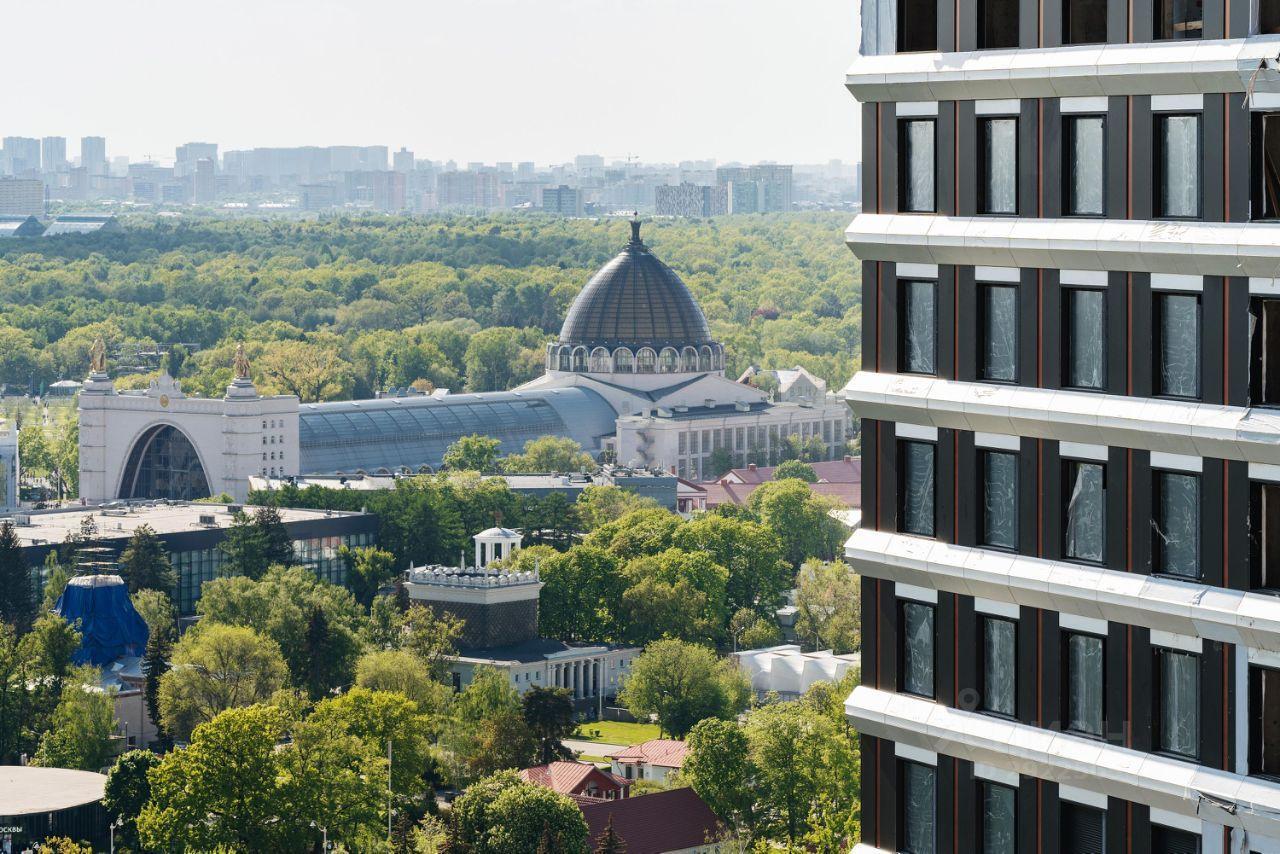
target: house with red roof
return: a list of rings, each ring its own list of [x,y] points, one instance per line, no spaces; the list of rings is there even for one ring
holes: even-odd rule
[[[612,800],[626,798],[629,794],[630,782],[590,763],[571,761],[555,761],[550,763],[520,770],[520,776],[526,781],[549,788],[558,793],[570,796],[580,803],[584,801]]]
[[[810,463],[817,477],[817,481],[809,485],[814,493],[834,498],[851,508],[860,508],[862,470],[861,459],[845,455],[843,459]],[[725,504],[745,505],[753,492],[762,484],[773,480],[777,467],[751,464],[745,467],[732,469],[714,481],[700,484],[706,491],[705,508],[709,510]]]
[[[690,788],[677,788],[615,801],[578,802],[589,829],[589,845],[594,850],[611,821],[615,835],[624,843],[627,854],[710,854],[724,850],[725,834],[723,825],[704,801]]]
[[[688,751],[686,743],[680,740],[668,739],[652,739],[606,756],[611,761],[613,774],[628,780],[652,780],[665,783],[669,775],[681,769]]]

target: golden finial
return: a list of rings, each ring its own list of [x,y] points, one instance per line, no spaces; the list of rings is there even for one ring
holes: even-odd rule
[[[94,342],[90,349],[91,373],[101,374],[106,372],[106,346],[102,338],[98,338]]]
[[[234,374],[236,379],[246,380],[250,379],[251,366],[245,351],[243,343],[239,343],[236,349],[233,361]]]

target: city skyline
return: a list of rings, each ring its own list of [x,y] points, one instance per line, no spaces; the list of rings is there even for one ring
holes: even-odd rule
[[[194,9],[136,2],[153,15],[124,15],[78,0],[59,8],[81,23],[65,33],[64,53],[79,57],[75,63],[50,64],[37,39],[17,40],[11,60],[42,67],[42,87],[9,98],[0,136],[107,136],[110,156],[169,160],[174,147],[190,140],[216,141],[222,150],[258,147],[373,143],[407,147],[432,160],[566,162],[581,153],[658,162],[686,160],[818,162],[852,157],[845,142],[858,128],[840,80],[856,44],[855,13],[844,0],[814,0],[805,17],[783,15],[765,0],[708,0],[690,9],[674,0],[651,0],[642,16],[622,1],[554,0],[534,6],[509,0],[422,6],[387,0],[364,4],[284,2],[252,9],[255,29],[239,27],[251,6],[239,0],[224,4],[215,20]],[[44,32],[56,23],[44,8],[14,10],[14,31]],[[150,33],[143,51],[120,51],[120,43],[135,43]],[[481,39],[455,37],[464,32],[484,32]],[[105,71],[85,76],[86,65]]]

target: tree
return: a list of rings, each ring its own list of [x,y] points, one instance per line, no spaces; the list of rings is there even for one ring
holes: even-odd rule
[[[627,847],[625,842],[615,829],[613,823],[613,816],[610,815],[604,831],[601,835],[594,850],[594,854],[626,854]]]
[[[817,482],[817,473],[811,465],[798,459],[791,459],[782,463],[774,470],[773,480],[783,480],[789,478],[797,479],[811,484]]]
[[[446,680],[451,660],[456,654],[456,643],[463,631],[463,621],[449,613],[437,613],[432,609],[415,603],[410,606],[403,616],[403,648],[411,652],[426,664],[433,677],[440,681]]]
[[[72,672],[68,679],[70,689],[62,692],[48,729],[43,733],[32,764],[39,766],[97,771],[108,763],[111,747],[110,740],[115,728],[113,695],[95,689],[100,676],[96,668],[86,667]]]
[[[640,557],[629,562],[622,572],[631,586],[623,596],[623,610],[628,616],[626,627],[633,642],[642,644],[664,635],[694,640],[719,641],[726,623],[726,590],[728,571],[704,551],[687,552],[673,547],[657,555]]]
[[[520,354],[519,330],[509,327],[495,327],[477,332],[468,340],[464,359],[467,391],[492,391],[510,388],[515,377],[515,370]]]
[[[150,799],[151,791],[148,775],[153,768],[160,764],[160,756],[147,750],[132,750],[119,755],[107,776],[102,804],[111,822],[119,822],[117,834],[122,845],[136,847],[138,843],[136,820]]]
[[[758,612],[743,607],[734,614],[730,621],[730,633],[734,641],[734,648],[744,650],[765,648],[782,643],[783,637],[776,621],[760,616]]]
[[[452,815],[456,816],[457,846],[474,854],[526,854],[538,850],[545,836],[550,837],[556,845],[555,851],[567,854],[587,854],[587,826],[580,810],[571,800],[548,789],[522,780],[515,771],[502,771],[483,778],[472,785],[455,802]]]
[[[709,456],[703,473],[706,480],[716,480],[734,468],[734,457],[732,452],[724,446],[714,448]]]
[[[671,639],[655,642],[634,660],[630,676],[623,685],[620,700],[641,721],[656,713],[661,731],[681,738],[701,719],[712,717],[729,719],[746,707],[750,691],[749,684],[732,662],[718,659],[709,648]]]
[[[633,492],[611,484],[586,486],[579,494],[575,502],[577,516],[584,531],[590,532],[609,522],[614,521],[635,510],[656,508],[657,504],[653,499],[641,496]]]
[[[251,579],[257,579],[262,577],[269,565],[267,558],[267,545],[262,531],[249,516],[240,511],[233,516],[232,523],[218,547],[225,557],[219,569],[220,576],[244,576]]]
[[[22,554],[21,546],[12,522],[6,521],[0,524],[0,622],[6,622],[23,629],[30,625],[35,616],[35,600],[32,588],[30,570]]]
[[[120,558],[120,570],[132,594],[142,590],[154,590],[172,594],[177,586],[177,575],[172,566],[166,549],[150,526],[144,524],[136,528]]]
[[[572,734],[575,726],[573,704],[567,689],[531,686],[521,698],[523,719],[539,742],[540,762],[546,764],[559,759],[572,759],[574,754],[561,742]]]
[[[253,511],[253,522],[262,532],[264,544],[264,558],[268,566],[289,566],[296,563],[292,539],[277,508],[273,506],[259,506]]]
[[[169,752],[148,776],[152,796],[137,820],[140,839],[145,848],[168,851],[207,851],[221,848],[248,851],[279,851],[288,849],[298,829],[294,821],[282,819],[281,811],[291,806],[289,787],[282,771],[278,745],[289,724],[283,711],[264,705],[223,711],[195,729],[188,749]]]
[[[269,344],[257,363],[263,374],[271,383],[287,393],[296,395],[303,404],[340,398],[350,388],[353,378],[350,364],[343,359],[336,347],[299,341],[280,341]]]
[[[420,711],[437,718],[445,714],[452,692],[449,686],[434,678],[427,664],[415,654],[402,650],[374,650],[363,654],[356,664],[355,684],[369,690],[399,693],[417,703]]]
[[[837,654],[855,651],[860,648],[860,580],[843,561],[827,562],[809,559],[802,566],[797,578],[796,604],[797,608],[796,634],[815,649],[831,648]]]
[[[277,643],[248,628],[210,623],[188,631],[176,645],[172,658],[172,669],[160,679],[160,708],[162,725],[174,738],[188,738],[198,724],[210,721],[222,711],[263,702],[284,685],[288,672]]]
[[[427,789],[425,776],[432,760],[430,741],[438,730],[438,724],[422,714],[415,702],[400,694],[356,687],[339,696],[326,699],[317,704],[308,722],[320,728],[358,738],[371,755],[386,757],[389,740],[392,749],[391,782],[393,791],[400,797],[411,799],[421,795]],[[382,784],[385,793],[385,769]]]
[[[585,538],[584,543],[605,550],[623,560],[630,560],[637,557],[657,554],[673,546],[676,532],[683,522],[679,516],[661,508],[635,510],[612,522],[602,525]]]
[[[503,462],[503,469],[508,473],[564,473],[594,469],[594,461],[575,440],[567,437],[555,436],[543,436],[526,442],[523,453],[509,455]]]
[[[447,448],[443,458],[443,464],[447,469],[474,471],[485,474],[498,471],[501,444],[499,440],[477,434],[472,434],[458,439]]]
[[[749,757],[749,746],[745,731],[736,721],[708,718],[697,723],[690,731],[687,740],[687,754],[680,774],[720,819],[735,831],[749,830],[754,823],[754,801],[751,786],[756,774]]]
[[[59,561],[57,552],[51,551],[46,557],[43,569],[44,581],[42,600],[40,611],[46,613],[55,609],[57,601],[61,596],[71,576],[66,566]]]
[[[395,577],[395,557],[391,552],[375,547],[352,548],[347,546],[341,546],[340,553],[347,567],[347,586],[355,598],[363,607],[368,608],[380,589]]]
[[[517,552],[521,569],[532,569],[531,560],[540,571],[543,584],[539,602],[539,629],[541,634],[548,637],[585,641],[605,641],[615,636],[616,608],[627,583],[621,574],[619,561],[612,554],[589,545],[580,545],[564,553],[533,551],[535,547]]]
[[[144,678],[143,693],[149,717],[157,730],[157,738],[163,744],[168,742],[172,736],[164,728],[160,702],[161,681],[170,668],[169,661],[173,651],[174,628],[169,624],[162,628],[158,627],[151,630],[145,649],[142,664],[142,670]]]
[[[845,532],[843,525],[830,515],[835,506],[829,499],[813,495],[808,484],[793,478],[768,482],[755,489],[749,500],[749,507],[766,527],[772,530],[779,539],[784,558],[796,567],[812,556],[828,560],[837,557]]]
[[[171,600],[167,594],[156,589],[143,589],[131,595],[130,599],[135,609],[147,624],[150,638],[159,632],[174,632],[177,615]]]
[[[481,666],[474,671],[471,682],[455,699],[440,742],[444,750],[444,760],[455,785],[464,785],[480,777],[505,769],[526,767],[534,763],[537,753],[537,741],[524,720],[520,697],[505,674],[491,667]]]
[[[286,567],[273,565],[259,581],[240,576],[216,579],[204,584],[197,609],[206,622],[249,627],[272,639],[278,646],[287,664],[291,682],[297,688],[323,690],[350,683],[360,646],[357,634],[362,610],[348,591],[318,578],[309,570],[300,566]],[[313,615],[318,608],[322,613],[325,632],[320,633]]]
[[[43,841],[41,850],[50,852],[52,854],[93,854],[92,846],[87,843],[79,842],[63,836],[48,837]]]

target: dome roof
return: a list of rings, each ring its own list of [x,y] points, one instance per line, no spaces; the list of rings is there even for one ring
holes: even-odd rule
[[[572,304],[559,336],[562,344],[612,347],[625,346],[634,348],[713,344],[705,316],[685,284],[675,272],[652,254],[640,238],[640,222],[632,221],[632,239],[621,252],[594,275]]]

